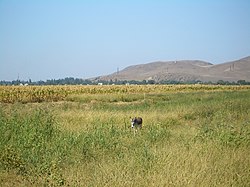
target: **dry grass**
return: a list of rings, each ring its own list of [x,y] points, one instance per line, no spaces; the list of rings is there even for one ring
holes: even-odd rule
[[[46,111],[56,119],[52,125],[57,129],[50,141],[41,137],[47,148],[42,148],[33,144],[33,149],[23,147],[22,143],[17,139],[19,147],[12,140],[7,144],[6,130],[1,131],[1,142],[0,146],[6,150],[6,146],[12,144],[11,151],[19,155],[18,160],[23,163],[27,172],[34,172],[29,176],[15,172],[18,167],[13,169],[14,160],[7,171],[1,164],[1,178],[0,185],[9,186],[39,186],[43,185],[48,186],[64,185],[73,186],[250,186],[250,113],[249,90],[245,91],[200,92],[195,91],[182,93],[178,92],[171,93],[167,92],[142,94],[140,93],[131,95],[117,94],[87,94],[73,95],[62,102],[49,102],[28,104],[1,105],[3,113],[7,114],[12,122],[18,121],[23,124],[32,125],[24,115],[24,121],[11,115],[11,111],[16,110],[18,114],[32,114],[32,110],[38,109],[45,112],[36,120],[47,121]],[[129,116],[141,116],[143,120],[143,129],[134,136],[130,128]],[[45,155],[34,159],[32,154],[37,152]],[[10,153],[3,152],[0,157],[3,161]],[[23,136],[30,138],[30,134],[25,131]],[[31,160],[40,170],[34,169]],[[28,132],[37,135],[35,130]],[[17,180],[12,181],[15,175]],[[19,181],[20,177],[26,180]]]

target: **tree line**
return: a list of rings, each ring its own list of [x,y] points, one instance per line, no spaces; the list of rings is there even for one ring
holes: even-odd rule
[[[0,81],[0,85],[95,85],[99,84],[104,85],[113,85],[111,84],[119,85],[123,85],[132,84],[136,85],[155,84],[207,84],[226,85],[250,85],[250,82],[243,80],[239,80],[236,82],[232,82],[221,80],[220,80],[216,82],[204,82],[197,80],[184,82],[182,81],[168,80],[164,80],[157,82],[154,80],[144,80],[140,81],[136,80],[104,80],[92,79],[94,80],[89,79],[85,79],[69,77],[67,77],[63,79],[51,79],[44,81],[43,80],[37,81],[32,81],[31,79],[24,81],[26,80],[20,80],[6,81],[4,80]]]

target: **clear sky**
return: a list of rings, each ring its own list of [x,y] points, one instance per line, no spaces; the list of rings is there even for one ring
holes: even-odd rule
[[[194,59],[207,61],[216,64],[239,59],[250,55],[250,0],[244,0],[117,0],[0,0],[0,80],[15,80],[19,77],[22,81],[30,78],[32,81],[63,78],[67,77],[88,78],[115,72],[117,68],[122,69],[130,65],[146,63],[154,61],[159,61]]]

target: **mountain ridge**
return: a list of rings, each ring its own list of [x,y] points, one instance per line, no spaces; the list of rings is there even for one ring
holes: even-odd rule
[[[155,82],[166,81],[191,82],[190,81],[215,82],[221,80],[225,81],[234,82],[241,80],[250,81],[250,56],[248,56],[237,60],[223,63],[219,64],[212,64],[212,63],[199,60],[190,60],[168,61],[161,61],[151,62],[144,64],[140,64],[129,66],[118,72],[107,75],[101,76],[94,79],[100,81],[119,81],[128,80],[126,81],[135,80],[139,81],[146,80],[154,80]]]

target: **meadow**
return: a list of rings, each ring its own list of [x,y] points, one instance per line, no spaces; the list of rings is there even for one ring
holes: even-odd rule
[[[0,86],[0,186],[207,186],[250,186],[250,86],[191,85],[133,85],[123,86]],[[130,127],[130,117],[139,116],[143,118],[143,128],[135,134]]]

